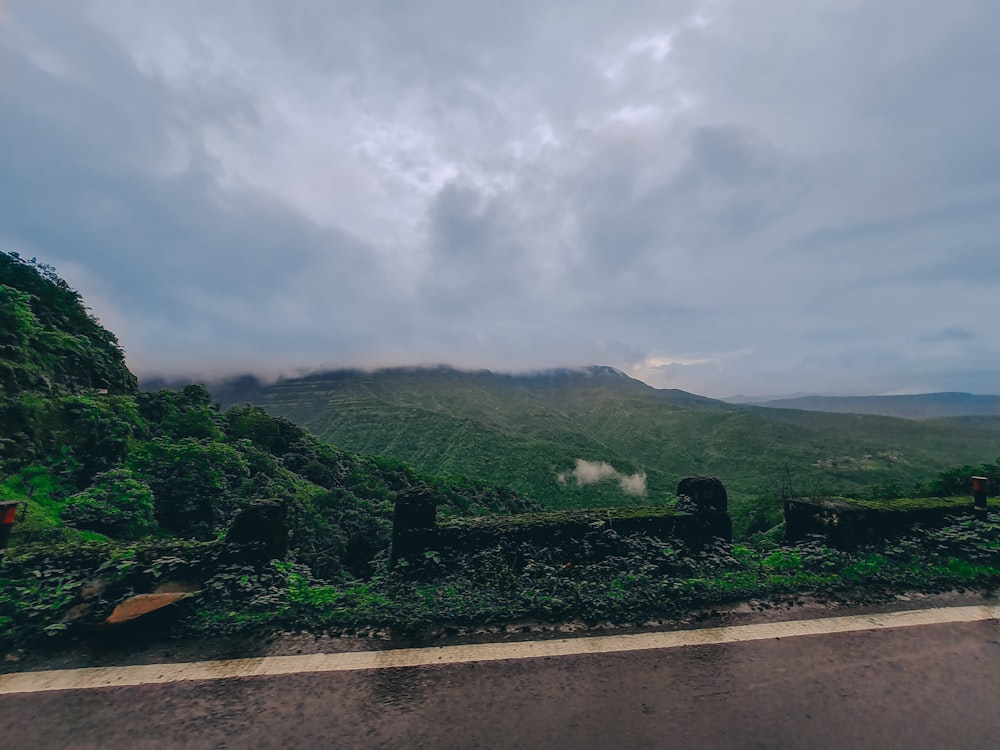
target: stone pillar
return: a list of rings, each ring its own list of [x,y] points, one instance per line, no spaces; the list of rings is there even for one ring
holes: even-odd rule
[[[677,509],[690,514],[695,518],[702,543],[714,538],[719,538],[728,542],[732,542],[732,522],[728,512],[728,495],[725,487],[719,479],[714,477],[701,476],[681,478],[677,488]]]
[[[433,491],[426,483],[400,491],[397,495],[394,510],[392,544],[390,566],[394,566],[400,557],[404,557],[422,549],[423,538],[436,527],[436,499]]]
[[[287,505],[278,499],[256,501],[238,512],[226,534],[225,543],[238,550],[237,556],[248,561],[261,562],[284,558],[287,553],[289,544],[289,528],[287,518]]]

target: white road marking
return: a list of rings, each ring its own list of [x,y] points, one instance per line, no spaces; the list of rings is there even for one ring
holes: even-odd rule
[[[0,674],[0,695],[66,690],[146,685],[185,681],[406,667],[660,649],[873,630],[1000,619],[1000,605],[925,609],[879,614],[848,616],[690,630],[521,642],[493,643],[342,653],[265,657],[183,663],[173,663]]]

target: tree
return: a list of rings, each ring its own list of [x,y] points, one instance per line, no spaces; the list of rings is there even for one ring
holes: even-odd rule
[[[228,521],[240,504],[240,490],[249,475],[248,466],[237,450],[229,445],[216,441],[187,438],[176,441],[159,437],[138,445],[129,457],[129,465],[138,477],[147,482],[153,492],[156,519],[163,528],[178,535],[209,539],[216,529]]]
[[[62,510],[62,518],[68,525],[122,539],[138,539],[156,530],[153,508],[153,496],[148,484],[135,478],[128,469],[119,468],[99,474],[89,488],[68,498]]]

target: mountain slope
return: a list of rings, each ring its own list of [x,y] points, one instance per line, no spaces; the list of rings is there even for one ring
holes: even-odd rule
[[[560,370],[521,376],[447,369],[397,368],[372,372],[350,370],[322,373],[265,386],[244,380],[242,388],[214,391],[234,401],[248,400],[304,426],[317,435],[345,449],[398,457],[427,472],[475,475],[511,485],[528,496],[554,507],[592,506],[639,502],[671,496],[680,476],[705,473],[721,477],[740,504],[755,495],[773,493],[781,483],[794,482],[795,489],[861,493],[874,485],[894,482],[908,489],[952,465],[990,460],[1000,453],[999,420],[917,422],[884,417],[831,414],[735,405],[678,391],[658,390],[611,369]],[[592,464],[574,474],[579,460],[610,464],[618,473],[590,485],[576,481],[602,475]],[[646,474],[647,498],[626,494],[621,477]]]
[[[17,254],[0,253],[0,396],[25,391],[48,393],[77,393],[87,389],[108,390],[112,394],[133,393],[137,390],[136,377],[128,370],[116,337],[100,325],[84,306],[78,293],[74,291],[47,266],[20,258]]]

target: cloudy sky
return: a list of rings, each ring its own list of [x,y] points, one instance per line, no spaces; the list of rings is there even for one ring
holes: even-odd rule
[[[302,368],[442,363],[505,370],[607,363],[653,384],[715,396],[808,392],[860,394],[954,390],[1000,393],[1000,4],[992,0],[796,0],[469,1],[201,0],[0,0],[0,248],[52,264],[118,336],[138,374],[210,376],[249,370],[273,374]]]

